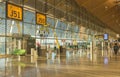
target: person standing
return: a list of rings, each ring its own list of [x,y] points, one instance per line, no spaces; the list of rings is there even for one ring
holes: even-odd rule
[[[116,42],[113,48],[114,48],[114,52],[116,56],[117,55],[119,48],[119,46],[117,44]]]
[[[38,40],[36,44],[37,46],[37,48],[38,56],[42,55],[41,54],[41,46]]]

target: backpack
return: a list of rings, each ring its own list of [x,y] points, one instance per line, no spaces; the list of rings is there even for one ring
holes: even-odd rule
[[[118,50],[120,48],[118,46],[114,46],[114,50]]]

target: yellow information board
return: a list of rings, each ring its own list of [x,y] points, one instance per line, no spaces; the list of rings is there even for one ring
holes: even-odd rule
[[[37,11],[36,16],[36,24],[45,26],[46,24],[46,15],[44,14],[38,13]]]
[[[6,7],[7,7],[6,11],[7,9],[6,13],[7,11],[7,16],[6,14],[7,18],[9,18],[14,19],[22,21],[23,19],[23,8],[20,6],[9,3],[8,2]]]

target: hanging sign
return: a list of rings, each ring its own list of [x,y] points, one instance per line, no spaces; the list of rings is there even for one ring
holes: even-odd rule
[[[109,38],[109,37],[108,33],[105,33],[104,36],[104,40],[108,40]]]
[[[9,18],[14,19],[22,21],[23,19],[23,8],[20,6],[14,4],[8,3],[7,3],[6,7],[7,7],[6,11],[7,15],[6,14],[7,18]]]
[[[37,11],[36,16],[36,24],[45,26],[46,24],[46,15],[41,13],[38,13]]]

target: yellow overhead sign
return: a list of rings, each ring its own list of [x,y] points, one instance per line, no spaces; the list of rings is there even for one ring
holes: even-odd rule
[[[23,19],[23,8],[20,6],[15,5],[10,3],[7,3],[7,17],[9,18],[18,20],[22,21]]]
[[[44,14],[38,13],[37,11],[36,16],[36,24],[43,25],[45,26],[46,24],[46,15]]]

